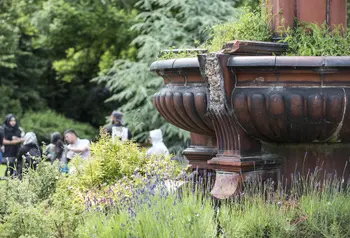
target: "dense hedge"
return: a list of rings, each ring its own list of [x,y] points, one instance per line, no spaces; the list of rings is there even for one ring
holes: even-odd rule
[[[81,123],[67,118],[51,110],[44,110],[46,111],[34,112],[29,112],[24,114],[23,118],[20,118],[20,125],[26,132],[33,131],[37,135],[39,142],[45,141],[46,143],[50,141],[50,134],[56,131],[62,133],[68,129],[73,129],[77,132],[79,137],[88,139],[92,140],[96,138],[98,134],[98,130],[90,125],[85,123]]]

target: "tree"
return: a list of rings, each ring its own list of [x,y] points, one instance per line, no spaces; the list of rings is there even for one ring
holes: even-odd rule
[[[7,113],[12,112],[20,115],[24,110],[37,109],[46,105],[41,99],[39,93],[40,84],[39,83],[40,75],[43,70],[43,66],[46,62],[45,58],[38,57],[32,44],[32,40],[35,34],[35,30],[30,23],[29,17],[31,13],[37,9],[40,1],[33,1],[33,5],[27,6],[26,1],[20,0],[3,0],[0,4],[0,77],[1,85],[0,89],[3,103],[0,108],[0,116],[3,116]]]
[[[36,44],[45,49],[52,63],[46,76],[44,97],[51,108],[72,118],[81,121],[90,123],[95,126],[102,126],[105,122],[105,117],[119,104],[113,103],[104,103],[105,99],[112,95],[103,84],[99,85],[89,81],[98,75],[99,71],[103,72],[112,65],[113,61],[119,58],[128,58],[133,57],[133,51],[128,47],[134,35],[130,28],[136,14],[130,5],[132,1],[125,2],[120,0],[90,1],[52,0],[46,0],[42,8],[33,15],[32,21],[40,33]]]
[[[181,148],[188,137],[188,133],[171,125],[164,120],[155,109],[152,103],[152,95],[162,86],[162,79],[149,71],[149,66],[157,57],[161,50],[172,47],[190,47],[196,44],[196,42],[203,42],[210,36],[208,29],[211,25],[221,22],[233,17],[235,11],[233,7],[236,1],[208,0],[166,0],[162,1],[152,0],[141,0],[135,5],[141,10],[137,17],[138,22],[132,27],[139,35],[133,40],[132,45],[138,48],[136,61],[127,60],[123,59],[115,61],[113,66],[108,72],[99,76],[95,81],[106,84],[115,94],[108,100],[126,103],[120,108],[127,113],[126,121],[136,134],[136,139],[142,141],[148,138],[148,131],[157,128],[161,128],[164,133],[167,144],[173,151]]]
[[[101,1],[41,0],[31,0],[29,4],[28,0],[1,0],[0,5],[0,88],[2,102],[0,106],[0,118],[9,113],[14,113],[20,117],[29,111],[39,111],[46,110],[50,107],[56,111],[76,120],[90,123],[96,127],[105,124],[105,117],[116,107],[115,103],[104,103],[105,99],[112,95],[105,86],[90,82],[91,79],[97,76],[98,72],[110,67],[115,59],[133,57],[133,48],[129,49],[129,44],[134,36],[129,29],[134,19],[135,13],[131,7],[132,1],[114,0]]]

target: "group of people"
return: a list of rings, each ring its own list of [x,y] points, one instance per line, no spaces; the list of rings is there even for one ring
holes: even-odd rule
[[[6,164],[5,176],[16,176],[21,179],[23,170],[31,167],[35,170],[38,162],[37,158],[41,158],[44,154],[46,159],[53,163],[56,160],[60,161],[63,165],[62,171],[67,171],[67,163],[76,156],[79,155],[84,158],[88,158],[90,154],[90,147],[89,149],[90,142],[86,139],[80,139],[75,131],[71,129],[64,132],[64,140],[59,132],[54,132],[51,136],[51,142],[43,152],[41,147],[40,147],[35,132],[28,132],[24,134],[23,130],[19,126],[19,124],[16,118],[13,114],[8,114],[5,119],[4,126],[0,128],[1,163]]]
[[[123,141],[132,139],[132,135],[129,129],[123,125],[123,115],[121,112],[117,111],[113,111],[111,115],[111,118],[112,124],[107,127],[107,131],[112,137],[112,139],[118,138],[122,140]],[[169,152],[163,141],[163,135],[161,129],[158,129],[150,131],[149,141],[152,145],[147,151],[145,155],[150,156],[154,154],[163,155],[169,155]]]
[[[5,119],[4,126],[0,128],[0,144],[1,150],[0,155],[2,155],[0,162],[7,165],[5,176],[16,176],[21,179],[23,171],[30,167],[36,169],[38,158],[41,158],[44,154],[46,159],[52,163],[57,160],[62,164],[62,172],[68,173],[68,162],[78,155],[85,159],[90,158],[90,141],[86,139],[80,139],[75,131],[71,129],[65,131],[63,136],[58,132],[54,132],[51,136],[51,140],[44,152],[40,147],[35,133],[31,132],[24,133],[20,127],[16,117],[12,114],[8,114]],[[119,139],[123,141],[132,139],[132,134],[128,128],[123,125],[123,114],[118,111],[112,111],[111,118],[112,123],[106,128],[107,133],[109,133],[113,140]],[[153,145],[147,151],[147,156],[150,156],[154,154],[165,155],[169,155],[169,151],[163,142],[162,132],[159,128],[150,132],[149,142]]]

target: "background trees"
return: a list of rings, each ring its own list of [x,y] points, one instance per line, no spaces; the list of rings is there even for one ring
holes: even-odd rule
[[[160,51],[164,49],[168,49],[172,47],[191,48],[205,42],[209,38],[210,34],[209,27],[213,25],[233,18],[235,13],[234,7],[236,2],[225,0],[166,0],[162,1],[154,0],[142,0],[137,3],[139,10],[137,17],[137,23],[133,25],[133,30],[138,34],[130,44],[138,49],[136,59],[118,59],[107,73],[102,73],[95,81],[101,83],[105,82],[113,91],[114,95],[108,100],[123,102],[121,109],[129,112],[126,119],[131,129],[136,135],[136,139],[143,141],[147,138],[149,129],[160,128],[163,130],[167,144],[174,151],[178,150],[188,138],[188,132],[179,129],[166,122],[155,109],[152,103],[152,97],[162,84],[162,79],[149,71],[149,66],[157,57]]]
[[[152,96],[162,84],[162,79],[149,72],[149,64],[155,60],[161,50],[176,47],[197,47],[207,41],[211,36],[210,25],[233,19],[237,13],[237,8],[246,5],[253,8],[259,6],[259,0],[51,0],[0,0],[0,120],[8,113],[14,113],[22,117],[27,115],[39,114],[52,120],[51,113],[57,113],[75,121],[66,126],[73,126],[77,123],[85,123],[96,129],[106,123],[106,118],[113,109],[122,109],[126,114],[126,122],[139,142],[145,141],[149,130],[159,127],[163,129],[167,144],[175,150],[184,145],[188,137],[188,133],[172,126],[159,116],[151,101]],[[27,131],[35,121],[24,119],[23,124],[32,121],[30,125],[22,125]],[[48,127],[44,124],[36,124],[35,128]],[[44,139],[48,137],[46,128],[42,134]],[[91,130],[90,138],[96,134],[96,130]],[[350,2],[348,8],[350,13]]]
[[[105,117],[114,109],[120,108],[127,113],[126,121],[132,129],[136,139],[141,141],[147,138],[146,134],[151,129],[162,127],[169,143],[175,148],[186,140],[189,134],[171,126],[162,119],[155,110],[150,99],[163,81],[148,71],[149,65],[157,56],[160,50],[174,46],[190,47],[206,40],[209,34],[207,30],[210,25],[224,20],[234,14],[233,7],[239,1],[178,0],[170,1],[140,0],[78,0],[0,0],[0,91],[1,95],[0,114],[1,119],[8,113],[14,113],[20,117],[29,117],[22,122],[25,130],[41,128],[40,139],[48,139],[48,126],[41,120],[33,121],[32,118],[46,118],[54,121],[52,113],[58,113],[76,121],[90,124],[95,128],[106,123]],[[90,138],[95,134],[96,130],[91,130]],[[67,123],[67,127],[75,124]]]
[[[105,1],[35,0],[31,1],[21,0],[0,0],[0,91],[1,95],[0,112],[1,119],[8,113],[14,113],[20,117],[24,117],[26,113],[38,113],[45,117],[49,114],[51,109],[72,119],[89,124],[96,128],[105,123],[105,117],[119,104],[103,102],[113,94],[104,85],[91,82],[92,79],[112,65],[113,61],[118,58],[133,58],[133,52],[129,45],[135,34],[129,28],[134,21],[135,11],[132,7],[133,1],[119,1],[115,0]],[[23,124],[24,130],[31,129],[31,125]],[[91,130],[90,138],[96,134],[96,130]],[[37,124],[36,128],[46,127],[44,124]],[[64,126],[76,125],[76,123],[69,123]],[[48,139],[47,135],[40,139]]]

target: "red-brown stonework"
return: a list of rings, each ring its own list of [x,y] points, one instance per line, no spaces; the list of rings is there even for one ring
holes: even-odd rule
[[[350,173],[349,159],[350,153],[350,131],[350,56],[330,57],[273,56],[269,52],[267,56],[246,56],[245,52],[256,52],[257,43],[241,43],[245,45],[239,51],[235,50],[228,44],[225,49],[229,54],[201,54],[197,58],[177,59],[157,61],[151,65],[151,69],[164,79],[164,85],[154,97],[154,104],[162,116],[176,126],[191,132],[191,146],[183,151],[193,168],[215,170],[216,180],[212,193],[217,198],[226,198],[238,193],[243,181],[255,179],[263,180],[269,178],[290,180],[292,172],[303,174],[317,170],[325,170],[330,173],[334,173],[347,179]],[[346,0],[272,0],[267,2],[269,9],[276,13],[283,9],[274,20],[272,25],[274,29],[281,25],[284,16],[286,26],[293,26],[293,18],[319,23],[325,22],[331,26],[338,24],[346,25]],[[272,45],[280,50],[284,47]],[[255,47],[247,50],[249,44]]]

